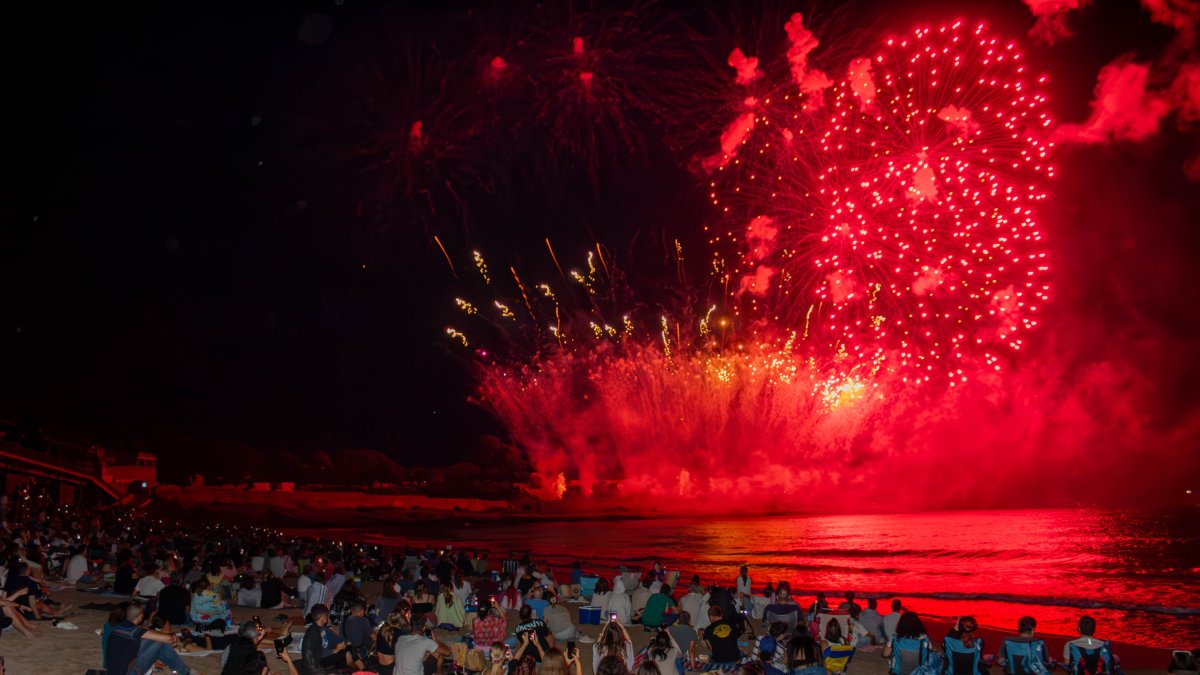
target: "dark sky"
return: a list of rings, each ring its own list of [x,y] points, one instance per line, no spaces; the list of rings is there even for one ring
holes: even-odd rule
[[[668,151],[654,124],[633,114],[628,123],[640,133],[627,157],[610,147],[593,166],[536,138],[516,138],[481,162],[437,169],[459,189],[453,197],[438,189],[430,200],[403,196],[403,177],[372,165],[382,143],[404,139],[415,109],[435,99],[442,77],[513,36],[505,33],[533,6],[469,11],[466,4],[346,2],[262,6],[255,15],[205,4],[67,9],[40,3],[10,29],[8,97],[10,186],[0,250],[3,279],[0,295],[0,418],[157,451],[170,463],[172,449],[222,442],[295,450],[377,448],[414,463],[446,464],[464,455],[481,433],[498,433],[495,423],[466,401],[471,389],[467,366],[442,333],[455,316],[451,299],[465,291],[450,274],[431,236],[439,234],[462,271],[473,247],[485,251],[495,270],[514,264],[533,277],[551,271],[541,240],[547,236],[577,258],[597,239],[621,254],[635,284],[660,282],[663,234],[699,245],[698,225],[708,216],[700,181],[686,171],[686,159]],[[1077,36],[1068,47],[1027,49],[1055,79],[1055,109],[1063,119],[1083,119],[1098,68],[1127,50],[1154,57],[1173,35],[1128,3],[1104,3],[1078,18]],[[905,27],[917,15],[942,18],[962,4],[932,3],[898,12],[887,3],[862,2],[838,8],[817,3],[817,15],[856,28]],[[1020,36],[1032,22],[1023,4],[996,1],[977,7],[994,24]],[[1184,271],[1197,260],[1194,234],[1171,230],[1148,255],[1173,253]],[[724,53],[735,44],[715,2],[692,22]],[[1170,176],[1181,160],[1167,149],[1135,160]],[[1170,202],[1195,187],[1181,179],[1161,198]],[[1181,315],[1170,309],[1148,320],[1169,324]],[[769,3],[770,11],[786,16],[788,3]],[[1166,290],[1183,280],[1169,277],[1154,284]]]

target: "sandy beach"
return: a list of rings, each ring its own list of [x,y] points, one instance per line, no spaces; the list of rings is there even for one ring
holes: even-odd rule
[[[64,630],[51,627],[49,622],[37,623],[42,635],[30,641],[14,631],[6,631],[0,641],[0,654],[6,658],[7,675],[23,675],[48,672],[81,675],[90,668],[101,668],[100,638],[97,634],[107,616],[107,610],[78,609],[90,603],[116,603],[119,599],[71,589],[54,592],[54,597],[65,605],[75,605],[70,621],[80,630]],[[1168,651],[1130,645],[1115,646],[1127,673],[1163,673],[1169,659]],[[887,664],[876,647],[858,650],[849,668],[850,675],[887,675]],[[216,675],[221,670],[219,653],[200,656],[184,656],[194,672],[204,675]],[[283,611],[235,607],[232,612],[238,620],[247,620],[256,613],[270,626],[280,625],[273,618]],[[636,625],[628,629],[637,650],[647,645],[650,635]],[[991,653],[1000,645],[1000,631],[982,629]],[[942,636],[950,626],[935,620],[926,620],[926,625],[933,636]],[[1061,654],[1063,637],[1045,636],[1051,654]],[[581,643],[585,675],[591,675],[591,650]],[[286,612],[294,623],[293,631],[302,632],[303,628],[298,609]],[[438,631],[438,638],[448,642],[457,639],[462,633]],[[269,657],[274,672],[288,672],[272,653]],[[364,591],[370,599],[378,590],[377,584],[364,583]],[[581,626],[583,634],[596,637],[600,626]],[[515,629],[517,612],[508,611],[509,630]],[[577,622],[579,605],[567,604]],[[759,621],[751,621],[757,632],[761,626]],[[269,643],[264,643],[264,651],[272,650]],[[1001,669],[993,668],[992,672],[999,675]]]

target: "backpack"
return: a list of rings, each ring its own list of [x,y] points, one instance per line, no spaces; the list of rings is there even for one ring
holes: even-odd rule
[[[1045,654],[1046,650],[1044,642],[1040,640],[1028,642],[1009,640],[1004,640],[1004,651],[1007,659],[1005,671],[1008,675],[1049,675]]]

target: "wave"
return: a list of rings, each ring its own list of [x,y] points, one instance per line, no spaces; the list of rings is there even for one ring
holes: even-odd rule
[[[763,550],[757,549],[748,550],[756,557],[787,556],[847,558],[892,557],[954,559],[1013,559],[1028,556],[1028,552],[1020,550],[981,550],[969,551],[945,549],[885,549],[801,548],[797,549]]]
[[[1152,604],[1135,604],[1065,597],[1032,596],[1000,593],[972,592],[909,592],[888,594],[874,593],[862,593],[861,597],[889,598],[899,596],[907,598],[921,598],[962,601],[989,601],[1028,605],[1067,607],[1082,609],[1107,609],[1179,616],[1200,616],[1200,607],[1180,607]],[[794,589],[792,594],[815,595],[819,590],[830,593],[827,589]]]

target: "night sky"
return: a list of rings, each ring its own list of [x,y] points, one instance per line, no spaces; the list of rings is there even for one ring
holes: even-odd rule
[[[350,1],[266,6],[251,14],[207,5],[68,9],[38,3],[9,31],[10,187],[0,248],[0,419],[126,448],[156,451],[167,467],[187,466],[184,456],[215,444],[272,452],[376,448],[409,463],[443,465],[468,456],[482,434],[504,435],[499,425],[467,400],[473,389],[469,362],[444,336],[464,284],[452,275],[432,237],[439,235],[461,273],[471,269],[470,250],[483,250],[494,270],[514,265],[532,279],[553,272],[542,239],[551,236],[559,253],[577,260],[597,240],[618,254],[644,304],[670,301],[663,283],[674,274],[662,242],[680,238],[700,269],[707,258],[699,228],[710,216],[701,180],[655,122],[631,114],[632,142],[601,147],[593,163],[531,130],[518,129],[484,156],[446,160],[432,196],[404,194],[404,178],[379,164],[451,73],[511,40],[533,4],[389,3]],[[1179,167],[1196,149],[1194,131],[1171,122],[1154,138],[1139,143],[1079,147],[1063,154],[1055,207],[1064,218],[1046,227],[1062,257],[1064,320],[1046,331],[1090,331],[1096,340],[1046,340],[1068,350],[1084,343],[1123,353],[1129,327],[1165,345],[1146,371],[1166,412],[1146,425],[1187,426],[1200,400],[1197,346],[1197,188]],[[1083,121],[1099,69],[1126,51],[1151,60],[1162,55],[1175,32],[1151,22],[1136,2],[1102,2],[1071,19],[1076,37],[1053,48],[1026,43],[1029,59],[1053,76],[1053,109],[1058,120]],[[897,12],[887,2],[797,4],[815,22],[817,35],[906,29],[916,17],[939,20],[966,7],[961,3],[926,3]],[[721,3],[682,12],[720,63],[741,34],[757,30],[754,14],[787,16],[789,2],[728,14]],[[1034,20],[1016,0],[969,4],[997,30],[1022,38]]]

